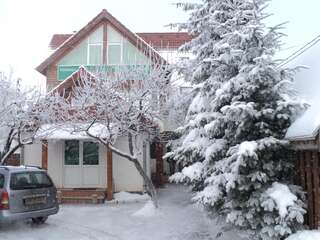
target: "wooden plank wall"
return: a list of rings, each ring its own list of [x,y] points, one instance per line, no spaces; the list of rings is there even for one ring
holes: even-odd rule
[[[307,194],[307,202],[308,206],[307,213],[306,222],[311,229],[317,229],[320,225],[320,201],[319,181],[320,183],[319,174],[319,157],[320,155],[318,151],[314,150],[304,150],[298,152],[298,159],[297,163],[298,167],[297,176],[298,174],[297,182],[302,186],[304,190]]]

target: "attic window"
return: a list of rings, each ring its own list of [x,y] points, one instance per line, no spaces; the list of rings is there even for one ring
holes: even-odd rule
[[[108,27],[108,34],[107,32],[108,40],[108,47],[107,54],[108,52],[108,57],[107,61],[109,65],[117,65],[122,64],[122,60],[123,44],[123,38],[121,34],[111,27]]]
[[[116,65],[121,64],[122,60],[121,58],[122,46],[121,44],[109,44],[108,47],[108,64],[111,65]]]
[[[102,44],[88,44],[88,65],[98,65],[102,64]]]
[[[102,37],[103,31],[102,33],[102,28],[100,28],[88,37],[87,58],[87,64],[90,65],[98,65],[102,64],[102,54],[103,48]]]

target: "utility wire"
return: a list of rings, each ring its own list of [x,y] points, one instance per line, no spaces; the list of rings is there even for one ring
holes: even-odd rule
[[[302,54],[315,45],[320,41],[320,35],[317,35],[316,37],[299,49],[290,55],[279,64],[279,67],[281,67],[285,65],[295,59]]]

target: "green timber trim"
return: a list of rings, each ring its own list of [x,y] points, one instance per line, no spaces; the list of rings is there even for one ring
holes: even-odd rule
[[[151,65],[85,65],[84,67],[90,72],[94,74],[94,73],[101,72],[114,72],[124,70],[128,71],[133,70],[136,68],[141,67],[145,68],[147,74],[150,70]],[[69,77],[70,76],[79,69],[81,65],[58,65],[57,68],[57,79],[58,81],[62,81]]]

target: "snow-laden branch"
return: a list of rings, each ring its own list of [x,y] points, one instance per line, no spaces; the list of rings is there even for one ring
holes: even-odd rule
[[[44,99],[42,95],[33,89],[26,90],[21,87],[20,79],[14,79],[10,74],[8,78],[5,73],[0,73],[0,131],[1,135],[0,140],[0,163],[1,165],[5,164],[12,154],[14,154],[21,146],[32,143],[35,135],[40,125],[48,119],[48,110],[47,106],[48,104],[43,101]]]

